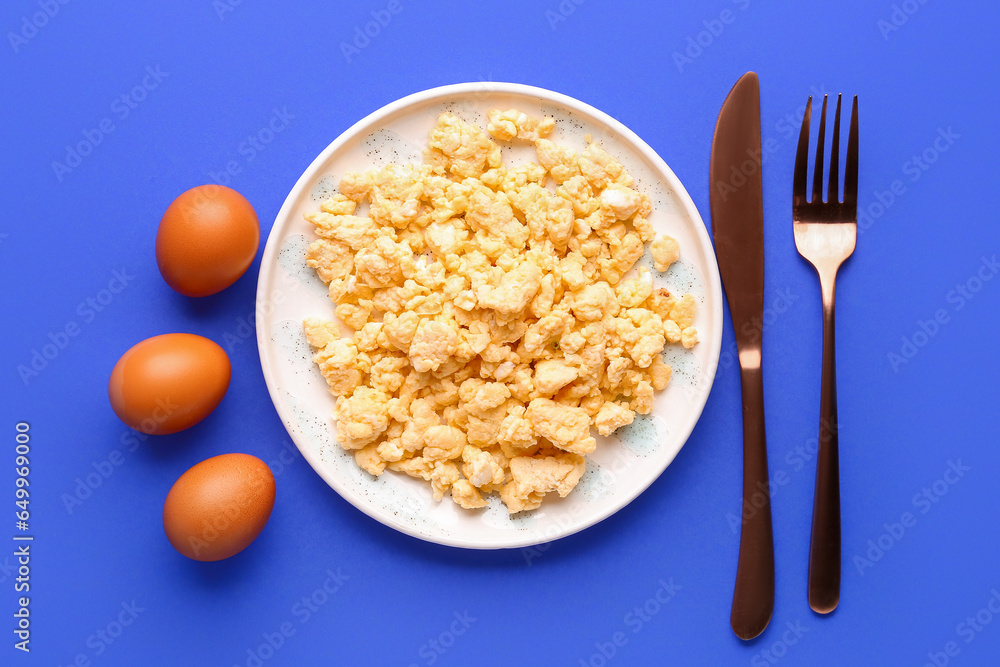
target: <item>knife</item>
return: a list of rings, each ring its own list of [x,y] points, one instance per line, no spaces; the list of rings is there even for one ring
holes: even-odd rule
[[[728,301],[739,354],[743,407],[743,515],[749,514],[742,524],[737,571],[731,615],[731,626],[738,637],[748,641],[763,632],[772,617],[774,598],[774,555],[765,435],[761,362],[764,271],[763,219],[759,83],[756,73],[748,72],[737,82],[728,95],[719,114],[712,145],[710,193],[713,236],[721,276]]]

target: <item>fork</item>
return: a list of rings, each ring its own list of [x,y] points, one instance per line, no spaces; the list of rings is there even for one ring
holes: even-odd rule
[[[824,136],[828,97],[824,95],[817,145],[811,201],[807,201],[807,176],[812,96],[808,101],[802,123],[795,162],[793,184],[793,224],[795,243],[799,254],[811,263],[817,271],[821,288],[823,311],[823,347],[820,410],[819,443],[808,571],[808,598],[810,606],[815,612],[825,614],[834,610],[839,602],[841,573],[841,531],[835,349],[835,284],[838,268],[855,250],[857,230],[858,152],[858,98],[854,96],[846,156],[843,202],[839,198],[838,169],[841,99],[838,93],[832,139],[827,202],[823,201]]]

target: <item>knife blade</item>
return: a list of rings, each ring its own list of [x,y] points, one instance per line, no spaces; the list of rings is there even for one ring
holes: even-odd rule
[[[759,81],[755,72],[747,72],[732,88],[721,109],[713,138],[710,172],[712,229],[721,277],[729,305],[738,351],[741,376],[743,435],[743,520],[730,624],[736,635],[745,641],[758,636],[767,626],[773,613],[774,595],[774,557],[764,419],[761,352],[764,276],[764,254]]]

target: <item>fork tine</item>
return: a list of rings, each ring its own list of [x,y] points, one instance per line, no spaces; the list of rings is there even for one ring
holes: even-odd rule
[[[811,200],[812,203],[822,203],[823,181],[824,146],[825,134],[825,121],[827,114],[827,95],[824,95],[819,127],[815,164],[813,188],[813,192]]]
[[[793,182],[793,207],[797,207],[806,203],[807,195],[807,181],[808,147],[812,96],[810,96],[807,102],[802,123],[795,162]]]
[[[849,208],[853,208],[856,214],[858,190],[858,98],[856,94],[854,97],[846,157],[845,172],[845,185],[844,204]]]
[[[841,99],[842,95],[838,93],[837,103],[836,107],[831,146],[831,159],[829,171],[829,183],[827,201],[831,203],[835,203],[840,201],[839,194],[839,142],[841,111]]]

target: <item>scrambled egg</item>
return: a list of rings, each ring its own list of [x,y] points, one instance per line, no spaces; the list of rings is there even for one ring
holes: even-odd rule
[[[389,469],[429,481],[436,500],[448,494],[461,508],[479,508],[496,492],[511,513],[538,508],[546,494],[568,495],[585,472],[585,456],[598,446],[590,428],[606,436],[652,410],[654,394],[668,384],[672,370],[660,357],[665,344],[696,345],[694,297],[655,289],[648,269],[623,280],[650,243],[656,270],[663,271],[679,258],[678,241],[668,236],[655,237],[648,220],[652,205],[620,163],[589,138],[581,153],[546,139],[556,126],[552,118],[534,118],[519,111],[493,109],[486,130],[443,113],[430,133],[423,164],[391,165],[343,177],[337,193],[308,215],[318,237],[309,247],[306,260],[328,287],[335,316],[354,333],[344,338],[336,320],[308,317],[303,323],[315,360],[337,401],[335,413],[339,442],[373,476]],[[502,163],[498,141],[533,142],[538,162],[509,167]]]

